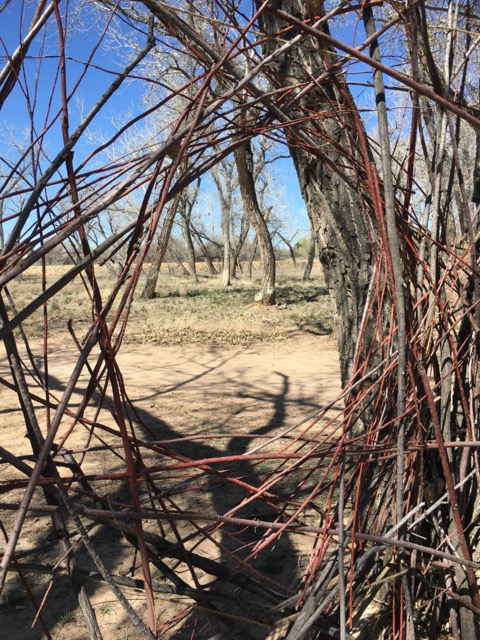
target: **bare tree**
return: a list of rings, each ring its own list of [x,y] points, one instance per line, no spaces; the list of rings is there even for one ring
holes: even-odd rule
[[[343,383],[351,376],[357,338],[362,329],[363,312],[372,275],[373,263],[372,231],[377,235],[375,219],[368,220],[360,202],[358,164],[362,151],[360,136],[365,134],[359,131],[352,108],[354,103],[348,87],[328,69],[337,63],[335,49],[319,39],[307,35],[302,46],[293,46],[277,59],[272,81],[282,86],[292,86],[295,108],[306,117],[313,111],[318,115],[304,126],[299,137],[294,127],[289,127],[286,134],[311,223],[316,230],[321,260],[327,284],[335,304],[338,319],[337,330]],[[298,16],[309,15],[308,3],[299,1],[293,4],[277,2],[277,13],[262,13],[261,23],[266,32],[273,35],[288,27]],[[321,137],[335,142],[335,147],[330,147],[327,155],[314,141]],[[273,39],[264,47],[268,56],[275,51],[276,45]],[[371,164],[372,160],[367,151],[363,156],[363,162]],[[310,79],[329,76],[315,86]],[[328,33],[324,21],[317,31]],[[304,83],[311,83],[308,93],[302,89]],[[287,39],[297,32],[290,30]]]
[[[183,191],[180,204],[180,209],[182,232],[187,251],[188,268],[191,276],[198,282],[198,278],[196,270],[196,263],[195,250],[192,237],[192,231],[191,227],[192,213],[198,197],[200,186],[200,179],[194,187],[191,192],[188,190]]]
[[[180,205],[181,197],[179,193],[173,200],[168,207],[153,255],[150,259],[150,266],[147,273],[144,287],[140,297],[147,299],[151,299],[155,297],[156,290],[161,267],[168,247],[174,222]]]
[[[221,225],[223,241],[223,257],[222,276],[221,280],[222,286],[226,287],[231,285],[232,271],[232,244],[231,233],[234,199],[234,194],[236,185],[232,164],[227,161],[222,161],[218,166],[213,169],[211,174],[219,196],[221,215]]]
[[[255,295],[255,300],[267,306],[275,304],[275,257],[271,237],[267,224],[259,206],[255,185],[253,152],[249,141],[246,141],[235,150],[235,160],[244,210],[249,219],[257,237],[261,256],[262,278],[260,291]]]

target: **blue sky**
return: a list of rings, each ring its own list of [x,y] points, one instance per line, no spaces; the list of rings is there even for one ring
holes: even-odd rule
[[[42,43],[44,59],[39,63],[40,44],[36,41],[31,48],[25,66],[27,78],[22,80],[28,87],[31,100],[35,99],[37,103],[35,126],[37,135],[41,133],[47,121],[51,122],[53,117],[58,113],[60,104],[59,83],[55,81],[58,71],[57,37],[53,20]],[[121,67],[124,53],[121,42],[108,50],[101,44],[92,61],[94,66],[89,68],[69,106],[70,133],[74,130],[80,119],[95,103]],[[67,80],[69,91],[73,88],[83,71],[87,57],[98,41],[99,27],[91,23],[99,17],[86,8],[81,16],[74,21],[68,35],[67,52],[70,57],[67,66]],[[95,120],[94,131],[108,138],[115,130],[112,121],[116,114],[128,113],[131,117],[142,111],[141,90],[136,81],[126,81],[120,90]],[[0,15],[0,56],[4,65],[5,47],[10,54],[20,42],[21,32],[26,33],[35,5],[25,4],[20,0],[11,0],[10,4]],[[285,194],[292,226],[308,227],[305,206],[300,194],[296,174],[290,160],[280,160],[276,171],[281,188]],[[0,113],[0,126],[12,128],[20,140],[27,125],[28,117],[25,98],[18,86],[7,101]],[[62,146],[59,118],[46,136],[45,150],[51,158]],[[88,141],[81,141],[75,149],[75,162],[77,166],[93,147]],[[354,32],[351,26],[346,26],[346,38],[350,43],[354,38]],[[52,87],[54,87],[54,98],[49,111]],[[358,88],[358,96],[366,90]],[[38,93],[34,90],[38,83]],[[22,13],[24,22],[22,27]],[[144,40],[140,34],[140,41]]]
[[[20,136],[28,123],[27,101],[21,87],[28,87],[30,102],[36,101],[36,116],[35,124],[37,133],[41,133],[47,120],[50,124],[58,112],[61,105],[58,72],[58,47],[55,21],[51,17],[44,39],[37,38],[30,47],[24,67],[25,75],[6,102],[0,114],[0,121],[14,127]],[[121,68],[120,57],[115,51],[109,52],[101,45],[93,56],[92,64],[86,72],[69,105],[69,123],[71,133],[79,123],[81,114],[87,113],[96,102]],[[94,46],[98,43],[99,33],[98,24],[89,29],[88,14],[72,21],[74,28],[69,30],[66,44],[68,60],[67,65],[67,90],[71,92],[85,69],[85,64]],[[0,54],[3,66],[5,59],[5,47],[10,54],[20,43],[20,31],[27,32],[34,9],[29,5],[25,6],[21,0],[12,0],[6,9],[0,15]],[[111,123],[112,114],[117,110],[133,110],[138,102],[138,91],[132,81],[126,81],[114,99],[111,106],[107,105],[96,121],[104,129],[106,134],[113,133],[114,129]],[[61,141],[59,137],[60,127],[57,122],[48,136],[51,147],[57,149]],[[42,60],[38,59],[41,52]],[[52,88],[54,93],[51,101]],[[23,29],[21,29],[23,15]]]

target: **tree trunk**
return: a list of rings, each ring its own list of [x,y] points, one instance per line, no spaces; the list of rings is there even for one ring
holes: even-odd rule
[[[267,306],[275,305],[275,259],[273,247],[268,227],[259,207],[253,174],[253,155],[250,140],[236,149],[234,153],[244,209],[257,236],[261,259],[262,277],[260,291],[255,295],[255,300]]]
[[[242,271],[239,258],[242,249],[247,237],[248,233],[250,229],[250,224],[247,222],[246,224],[242,224],[242,230],[238,241],[233,252],[232,262],[231,269],[231,275],[232,279],[236,277],[236,270],[238,266],[241,272]]]
[[[301,131],[292,125],[285,131],[311,223],[316,232],[320,258],[326,282],[334,302],[336,313],[336,328],[339,351],[342,383],[346,384],[351,376],[357,340],[362,326],[363,314],[373,268],[373,260],[370,236],[372,229],[367,227],[358,188],[352,188],[357,181],[357,175],[349,154],[358,155],[355,133],[359,126],[345,103],[351,96],[342,79],[330,79],[314,85],[296,101],[297,110],[292,119],[302,116],[312,118],[302,124]],[[293,47],[281,57],[276,67],[279,86],[291,86],[292,96],[302,90],[293,88],[319,76],[337,60],[336,52],[325,44],[320,47],[316,39],[306,37],[300,46]],[[310,3],[303,0],[279,0],[274,7],[301,19],[310,13]],[[263,27],[267,33],[276,34],[289,25],[286,21],[266,11],[262,16]],[[311,139],[311,152],[306,149],[306,144],[299,145],[299,135]],[[273,39],[266,44],[266,54],[270,53],[278,46]],[[294,37],[298,32],[294,29],[285,32],[285,38]],[[341,112],[342,120],[337,116]]]
[[[182,222],[182,232],[187,248],[187,258],[188,268],[191,276],[198,282],[198,278],[196,270],[195,250],[192,235],[192,213],[198,198],[201,180],[199,179],[193,189],[186,189],[182,195],[180,211]]]
[[[187,259],[188,269],[192,278],[198,283],[198,278],[196,270],[195,256],[195,252],[188,218],[182,207],[181,213],[182,223],[182,232],[187,249]]]
[[[223,265],[222,270],[221,285],[225,287],[231,285],[231,262],[232,258],[231,241],[231,216],[234,186],[232,177],[233,169],[233,165],[228,166],[224,160],[211,173],[212,178],[216,186],[220,200],[221,210],[221,225],[223,240]]]
[[[183,276],[187,277],[187,278],[191,276],[191,273],[189,269],[185,267],[181,254],[182,252],[180,248],[180,252],[175,249],[176,245],[178,249],[178,244],[175,239],[172,239],[168,248],[169,250],[169,257],[173,257],[173,258],[179,267]]]
[[[289,251],[292,261],[294,268],[297,265],[295,253],[294,249],[290,241],[289,241],[277,230],[276,232],[280,239],[287,247]]]
[[[217,273],[211,257],[205,244],[202,239],[200,235],[194,232],[195,237],[200,247],[202,253],[205,259],[207,266],[210,275],[216,275]]]
[[[337,319],[336,328],[339,350],[342,383],[346,384],[351,377],[355,347],[361,324],[371,275],[372,258],[367,231],[362,217],[360,203],[355,206],[356,196],[333,175],[327,177],[317,160],[302,150],[292,150],[302,187],[303,195],[312,221],[318,225],[318,237],[319,255],[328,288],[334,302]]]
[[[141,298],[148,299],[153,299],[155,296],[155,292],[161,267],[166,251],[170,237],[173,224],[180,202],[180,193],[174,199],[169,206],[155,251],[150,267],[147,273],[146,282],[143,290],[141,294]]]
[[[306,281],[310,279],[315,257],[316,247],[316,235],[314,230],[311,225],[311,234],[310,245],[308,253],[307,260],[302,280]]]
[[[248,274],[250,279],[252,279],[253,265],[256,256],[258,243],[257,238],[256,236],[255,238],[252,245],[250,256],[248,262]]]
[[[231,258],[230,233],[230,211],[222,206],[222,213],[221,224],[223,240],[223,262],[221,284],[224,288],[231,285]]]

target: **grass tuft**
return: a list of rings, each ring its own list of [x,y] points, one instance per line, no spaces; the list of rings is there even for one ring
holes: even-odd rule
[[[58,621],[59,625],[63,627],[76,621],[75,611],[73,610],[66,610],[59,616]]]

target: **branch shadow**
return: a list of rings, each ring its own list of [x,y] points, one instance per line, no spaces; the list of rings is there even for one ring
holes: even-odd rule
[[[266,521],[281,520],[281,508],[272,500],[253,495],[262,481],[262,473],[257,462],[253,463],[244,457],[259,438],[273,434],[286,425],[289,405],[315,409],[320,405],[305,395],[294,401],[290,398],[290,378],[280,371],[272,372],[273,380],[266,390],[258,383],[250,382],[242,369],[229,376],[220,369],[235,358],[235,354],[221,357],[218,353],[210,353],[198,363],[186,357],[176,364],[181,380],[169,380],[155,392],[145,386],[131,403],[125,395],[123,406],[125,416],[132,426],[135,437],[142,445],[142,453],[138,455],[139,468],[172,467],[172,462],[189,460],[193,462],[193,472],[151,471],[152,486],[142,486],[142,498],[152,497],[152,492],[159,492],[154,500],[159,510],[210,512],[223,516]],[[265,638],[269,631],[261,624],[266,604],[230,580],[229,575],[244,574],[269,586],[277,601],[291,595],[295,589],[299,557],[290,537],[286,534],[260,551],[265,534],[261,529],[227,522],[220,526],[189,522],[174,525],[163,522],[156,526],[156,533],[164,538],[171,549],[185,546],[189,553],[199,554],[227,569],[223,576],[213,575],[184,566],[179,574],[190,586],[202,585],[207,600],[211,597],[223,614],[259,621],[259,626],[253,631],[241,621],[227,623],[229,638]],[[175,394],[186,394],[185,404],[176,400],[177,411],[187,410],[190,389],[201,382],[206,406],[228,405],[228,411],[210,414],[203,421],[197,440],[188,440],[192,427],[175,414],[165,419],[159,415],[169,413],[168,397]],[[133,576],[135,561],[124,545],[120,550],[120,533],[101,523],[91,533],[92,543],[102,550],[109,546],[108,566],[111,571]],[[225,622],[194,609],[184,620],[173,636],[177,640],[193,637],[200,639],[225,630]],[[105,507],[128,508],[131,504],[127,479],[92,482]],[[96,389],[89,403],[90,414],[98,416],[98,435],[105,440],[101,425],[112,424],[112,416],[107,417],[112,403]],[[81,459],[83,470],[85,461],[99,465],[107,475],[125,470],[123,457],[106,452],[104,461],[93,451]],[[60,394],[65,388],[64,380],[49,374],[49,388]],[[79,385],[71,409],[78,408],[88,385],[86,380]],[[159,555],[174,572],[179,568],[178,553],[174,563],[168,561],[168,553],[163,550]],[[252,426],[252,408],[261,404],[261,420],[254,414],[258,426]],[[87,572],[93,568],[85,552],[81,556]],[[240,417],[249,428],[241,432],[238,423]],[[164,363],[156,363],[151,367],[168,370]],[[146,405],[155,400],[163,405],[164,413],[155,404]],[[270,415],[265,421],[266,406]],[[215,372],[216,380],[208,381]]]

